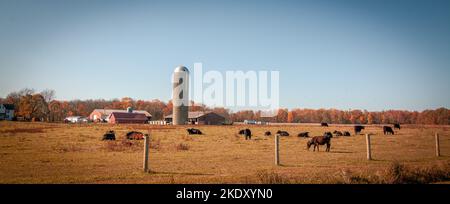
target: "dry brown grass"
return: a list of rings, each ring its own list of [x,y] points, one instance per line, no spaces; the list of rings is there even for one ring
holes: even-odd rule
[[[429,166],[406,166],[394,160],[390,165],[379,171],[374,175],[353,175],[350,171],[346,170],[342,170],[343,183],[352,184],[424,184],[440,182],[450,180],[450,163],[446,162],[433,165]]]
[[[181,151],[185,151],[189,150],[190,147],[188,147],[190,146],[184,143],[180,143],[176,145],[175,148],[176,150]]]
[[[138,151],[142,148],[141,142],[133,140],[121,139],[123,140],[117,141],[106,141],[104,142],[105,146],[105,149],[108,151],[120,152],[131,151],[131,152]]]
[[[376,134],[372,137],[372,151],[373,161],[366,161],[365,138],[362,136],[332,138],[331,153],[307,151],[305,147],[307,139],[294,136],[280,138],[280,154],[281,166],[274,166],[274,136],[264,137],[264,131],[286,130],[293,135],[307,130],[312,136],[321,135],[325,131],[339,130],[352,132],[352,126],[340,126],[320,127],[316,125],[248,126],[196,126],[206,134],[199,136],[190,136],[185,132],[189,126],[115,125],[105,124],[72,124],[24,123],[1,121],[0,126],[0,183],[270,183],[422,183],[449,182],[450,130],[447,126],[405,126],[393,136],[383,136],[379,126],[369,126],[364,132]],[[150,168],[153,173],[142,173],[143,140],[135,141],[124,140],[126,133],[132,130],[149,133],[151,138],[150,147]],[[434,132],[440,132],[442,157],[434,157]],[[238,130],[250,127],[254,135],[251,140],[246,140],[241,136],[237,136]],[[108,130],[115,130],[117,141],[101,141],[101,136]]]
[[[248,183],[267,184],[288,184],[292,182],[287,178],[286,177],[275,172],[271,171],[261,170],[263,171],[259,171],[255,174],[254,178],[250,177]],[[256,181],[252,181],[252,179],[256,179]]]

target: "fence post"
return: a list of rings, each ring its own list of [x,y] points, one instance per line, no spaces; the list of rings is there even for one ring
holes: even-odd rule
[[[440,149],[439,138],[439,134],[437,133],[435,133],[435,137],[436,149],[436,156],[439,157],[440,155]]]
[[[275,163],[278,167],[280,163],[279,158],[279,134],[276,134],[275,137]]]
[[[148,135],[144,135],[144,151],[143,166],[144,172],[148,172],[149,171],[148,162],[149,152],[150,136]]]
[[[367,152],[367,158],[368,160],[372,160],[371,154],[371,150],[370,135],[368,134],[366,134],[366,138]]]

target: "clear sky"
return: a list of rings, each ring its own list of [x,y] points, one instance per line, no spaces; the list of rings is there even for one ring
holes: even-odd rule
[[[138,99],[160,99],[166,101],[171,97],[170,74],[176,66],[182,64],[190,68],[197,62],[203,63],[203,70],[280,70],[280,105],[284,107],[384,110],[393,109],[421,110],[429,108],[450,107],[450,1],[445,0],[419,1],[408,0],[308,1],[145,1],[127,0],[118,1],[94,0],[0,0],[0,97],[4,97],[10,92],[26,87],[38,90],[48,88],[56,90],[58,99],[109,99],[127,96]]]

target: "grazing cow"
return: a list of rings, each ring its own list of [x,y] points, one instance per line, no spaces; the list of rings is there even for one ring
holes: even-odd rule
[[[244,135],[246,140],[251,140],[251,137],[252,133],[251,135],[251,130],[247,128],[247,129],[240,130],[239,133],[240,135]]]
[[[309,137],[309,132],[302,132],[298,134],[298,137]]]
[[[365,127],[363,126],[357,125],[355,126],[354,127],[355,135],[356,135],[360,134],[363,129],[365,129]]]
[[[103,136],[102,140],[113,140],[117,139],[115,137],[115,132],[111,130],[109,131],[107,131]]]
[[[199,135],[203,134],[199,129],[191,128],[189,129],[187,129],[189,135],[194,134],[199,134]]]
[[[383,126],[383,131],[385,136],[386,135],[390,134],[394,135],[394,132],[392,128],[388,126]]]
[[[278,134],[281,136],[289,136],[289,133],[286,131],[284,131],[278,130],[277,133]]]
[[[323,123],[322,121],[321,126],[326,127],[328,127],[328,124],[324,122]]]
[[[266,131],[264,135],[267,136],[271,136],[271,132],[270,131]]]
[[[343,136],[351,136],[350,132],[346,131],[344,131],[343,134]]]
[[[400,131],[400,127],[401,128],[399,123],[395,123],[394,125],[394,129],[399,129]]]
[[[336,130],[332,133],[336,136],[343,136],[343,133],[339,131],[336,131]]]
[[[312,138],[312,139],[307,142],[307,149],[309,150],[312,145],[314,145],[314,147],[313,151],[315,151],[316,147],[319,152],[319,145],[326,145],[326,151],[328,152],[330,151],[331,143],[331,138],[328,134],[327,136],[316,136]]]
[[[126,135],[126,138],[129,140],[139,140],[144,139],[144,134],[140,132],[132,131],[130,133],[129,131]],[[145,135],[147,135],[146,133]]]

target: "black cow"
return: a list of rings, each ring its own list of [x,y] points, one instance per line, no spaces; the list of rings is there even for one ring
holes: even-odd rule
[[[109,131],[107,131],[103,136],[102,140],[113,140],[117,139],[115,137],[115,132],[111,130]]]
[[[267,136],[271,136],[272,135],[270,131],[266,131],[264,135]]]
[[[357,125],[353,127],[355,128],[354,129],[355,135],[356,135],[360,134],[363,129],[365,129],[365,127],[364,126]]]
[[[239,133],[240,135],[244,135],[246,140],[250,140],[252,135],[251,130],[247,128],[247,129],[240,130]]]
[[[321,126],[326,127],[328,127],[328,124],[324,122],[323,123],[322,121]]]
[[[343,133],[339,131],[336,131],[336,130],[332,133],[336,135],[334,136],[343,136]]]
[[[298,134],[298,137],[309,137],[309,132],[302,132]]]
[[[189,135],[194,134],[202,135],[203,133],[198,129],[193,128],[189,128],[188,130],[187,128],[187,131]]]
[[[284,131],[278,130],[277,133],[278,134],[281,136],[289,136],[289,133],[286,131]]]
[[[399,123],[395,123],[394,125],[394,129],[399,129],[400,131],[401,128]]]
[[[383,131],[385,136],[386,135],[390,134],[394,135],[394,132],[392,128],[388,126],[383,126]]]
[[[344,131],[343,134],[343,136],[351,136],[350,132],[346,131]]]

